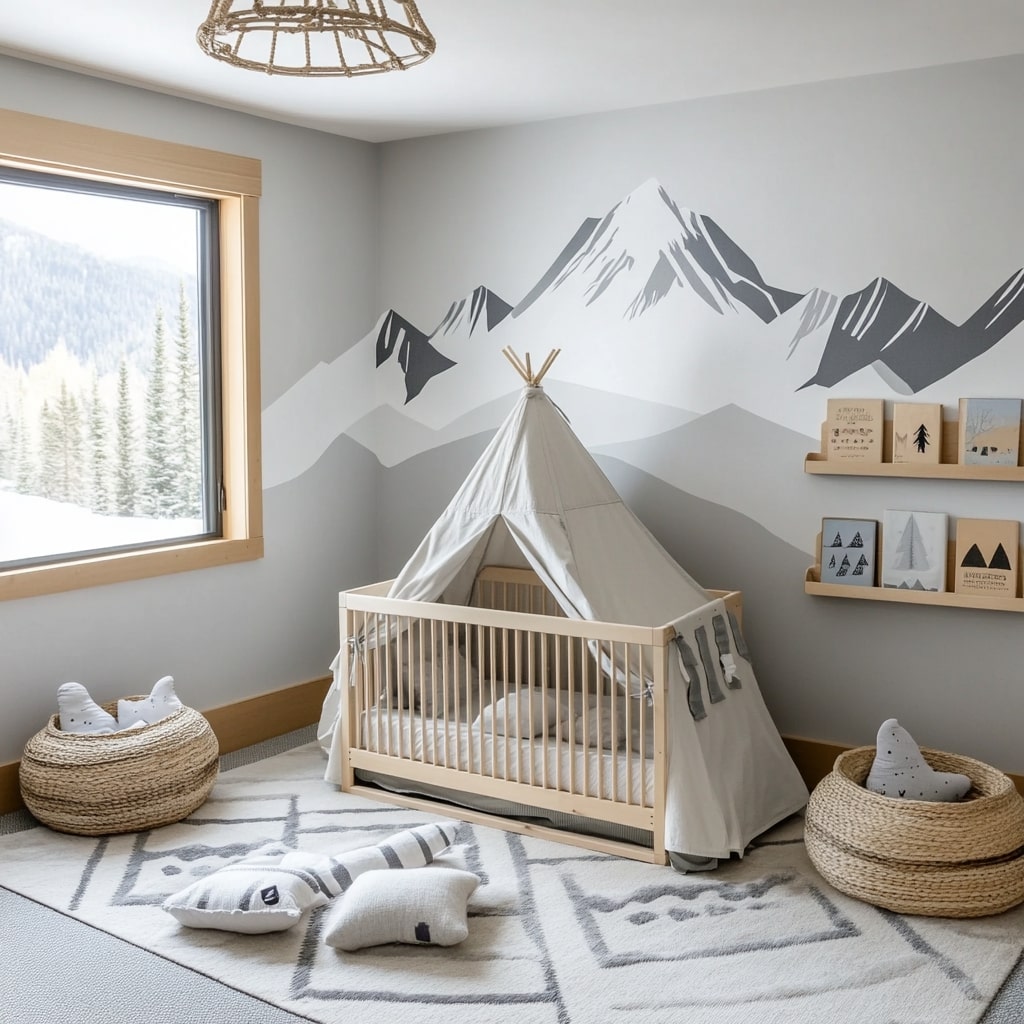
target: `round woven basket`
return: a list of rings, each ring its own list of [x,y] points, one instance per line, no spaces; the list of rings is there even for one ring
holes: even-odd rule
[[[78,734],[61,731],[57,715],[26,744],[20,764],[20,789],[25,805],[35,818],[56,831],[82,835],[103,835],[148,830],[181,820],[205,801],[219,773],[219,748],[215,734],[203,715],[185,706],[157,723],[112,734]],[[109,713],[116,714],[117,702],[103,706]]]
[[[1007,775],[977,760],[923,748],[924,759],[936,770],[968,775],[973,787],[963,802],[948,803],[890,798],[868,791],[863,785],[876,755],[874,746],[847,750],[836,759],[833,771],[816,786],[807,805],[804,840],[811,860],[826,881],[843,893],[898,913],[963,918],[998,914],[1024,901],[1024,801]]]

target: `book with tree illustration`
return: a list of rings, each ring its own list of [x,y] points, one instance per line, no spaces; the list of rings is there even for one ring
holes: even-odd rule
[[[894,402],[893,406],[891,460],[895,464],[915,463],[920,464],[937,464],[941,461],[942,437],[942,403]]]
[[[954,589],[956,593],[1016,598],[1018,590],[1019,552],[1019,521],[980,519],[959,519],[956,526],[955,565]]]
[[[826,456],[828,460],[868,462],[881,462],[883,454],[884,408],[884,399],[847,399],[829,398],[827,402],[826,445]]]
[[[960,398],[959,403],[959,426],[958,441],[959,463],[968,465],[1017,466],[1019,458],[1022,400],[1018,398]]]
[[[945,592],[946,587],[948,544],[948,516],[944,513],[901,510],[885,510],[883,517],[881,583],[883,587],[909,590]]]
[[[822,523],[820,570],[820,581],[824,583],[873,587],[876,579],[877,521],[851,518],[823,518]]]

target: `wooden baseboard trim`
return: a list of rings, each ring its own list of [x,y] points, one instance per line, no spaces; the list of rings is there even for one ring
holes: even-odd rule
[[[217,737],[221,755],[294,731],[319,721],[324,700],[331,681],[330,677],[323,677],[243,700],[202,711]],[[0,765],[0,815],[24,808],[19,785],[19,761]]]
[[[222,754],[305,727],[319,720],[323,702],[331,681],[328,676],[204,711],[217,737]],[[832,769],[836,757],[849,747],[799,737],[783,736],[784,743],[809,789],[813,789]],[[0,765],[0,815],[23,808],[18,781],[18,762]],[[1024,776],[1007,773],[1020,793],[1024,794]]]
[[[239,749],[304,727],[319,721],[324,700],[331,681],[330,677],[323,677],[244,700],[203,711],[218,739],[221,754],[225,754]]]

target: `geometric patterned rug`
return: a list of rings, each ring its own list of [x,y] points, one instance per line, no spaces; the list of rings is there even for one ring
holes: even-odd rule
[[[150,832],[102,838],[65,836],[40,827],[0,837],[0,885],[251,995],[321,1024],[478,1023],[511,1019],[524,1024],[976,1024],[1024,948],[1024,907],[988,919],[950,920],[896,915],[841,895],[818,877],[802,845],[802,819],[793,818],[757,841],[743,859],[734,859],[710,873],[689,875],[481,826],[460,824],[456,847],[437,862],[474,871],[482,881],[470,902],[469,939],[454,947],[384,945],[348,954],[324,945],[321,935],[329,907],[311,911],[292,929],[264,936],[183,928],[159,907],[167,895],[270,842],[322,853],[340,853],[440,817],[343,794],[323,781],[324,760],[316,743],[222,773],[208,801],[185,821]]]

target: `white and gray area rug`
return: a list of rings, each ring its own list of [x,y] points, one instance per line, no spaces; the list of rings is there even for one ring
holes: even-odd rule
[[[334,853],[375,842],[405,828],[440,818],[339,793],[322,781],[324,762],[316,744],[310,744],[222,774],[208,802],[186,821],[151,832],[106,838],[70,837],[39,827],[0,837],[0,886],[280,1009],[321,1024],[392,1024],[397,1019],[465,1024],[515,1019],[518,1024],[858,1024],[971,1024],[980,1021],[1024,948],[1024,907],[993,918],[959,921],[894,915],[838,894],[817,875],[802,846],[802,820],[792,819],[762,839],[744,856],[708,874],[684,874],[479,826],[460,825],[456,848],[439,862],[475,871],[483,882],[470,902],[469,939],[454,948],[388,945],[346,954],[324,945],[321,936],[328,908],[311,911],[290,931],[254,936],[183,928],[159,907],[166,895],[273,840],[300,849]],[[146,978],[128,975],[123,985],[148,985]],[[60,987],[60,964],[54,966],[54,984]]]

